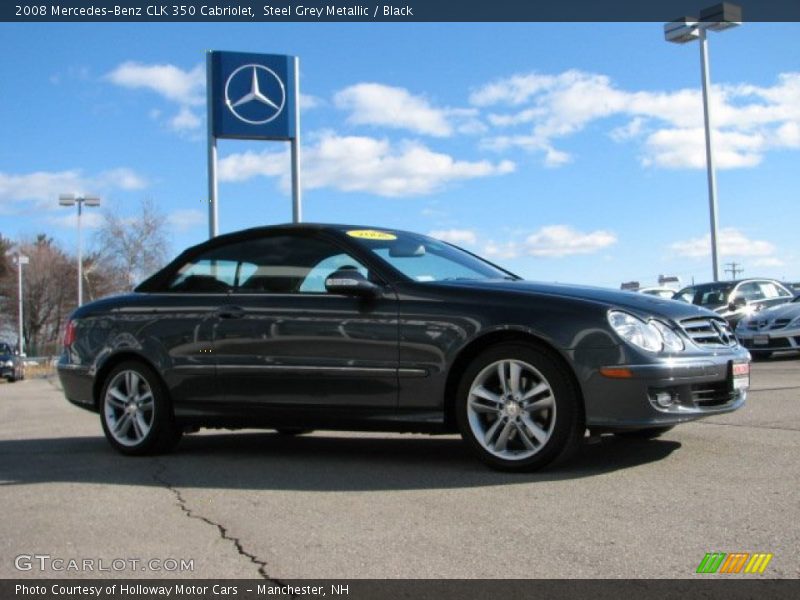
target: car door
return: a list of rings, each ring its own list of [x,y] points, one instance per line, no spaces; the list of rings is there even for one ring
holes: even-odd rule
[[[218,311],[213,344],[219,383],[224,391],[225,403],[296,407],[310,406],[395,408],[397,402],[398,335],[397,300],[391,288],[383,284],[380,297],[366,299],[327,293],[324,284],[326,276],[341,267],[357,268],[373,280],[377,277],[335,243],[314,232],[279,232],[240,242],[225,249],[224,259],[239,262],[232,291]]]
[[[138,326],[138,334],[144,341],[145,351],[155,355],[162,351],[169,357],[162,369],[162,374],[169,389],[178,415],[193,411],[192,406],[217,404],[225,399],[217,380],[216,361],[213,352],[213,333],[218,317],[219,306],[227,303],[226,299],[233,284],[236,263],[221,261],[212,253],[208,252],[187,260],[179,267],[163,288],[143,298],[142,303],[138,308],[138,320],[144,320],[147,324]],[[158,341],[158,348],[148,348],[147,343]]]

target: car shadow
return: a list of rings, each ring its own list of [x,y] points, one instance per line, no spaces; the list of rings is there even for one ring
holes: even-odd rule
[[[258,490],[335,491],[366,491],[463,488],[568,480],[597,476],[662,460],[682,445],[670,440],[632,441],[606,436],[598,443],[583,445],[575,457],[565,465],[536,473],[514,474],[493,471],[478,462],[458,437],[330,437],[323,434],[293,437],[261,432],[243,432],[186,436],[174,454],[155,457],[124,457],[113,451],[103,437],[77,437],[0,441],[0,485],[17,485],[58,482],[122,485],[166,485],[185,488],[220,488]]]

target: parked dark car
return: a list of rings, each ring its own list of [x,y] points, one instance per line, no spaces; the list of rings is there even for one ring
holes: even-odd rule
[[[699,284],[687,287],[677,292],[673,299],[688,302],[715,311],[727,320],[731,329],[735,329],[739,321],[746,316],[750,316],[763,309],[789,302],[794,298],[794,294],[781,282],[770,279],[749,278],[747,279]]]
[[[8,343],[0,343],[0,377],[4,378],[10,383],[24,379],[24,364],[20,356],[14,352],[13,348]]]
[[[692,305],[613,290],[529,282],[450,244],[408,232],[348,226],[303,224],[257,228],[218,237],[187,250],[129,294],[88,303],[74,312],[68,324],[58,370],[67,400],[98,413],[109,443],[126,455],[168,451],[185,431],[200,427],[271,428],[288,433],[314,429],[364,430],[440,433],[460,432],[473,452],[495,469],[528,470],[565,460],[580,444],[588,427],[593,433],[616,432],[651,438],[685,421],[738,409],[744,404],[749,383],[749,356],[718,314]]]

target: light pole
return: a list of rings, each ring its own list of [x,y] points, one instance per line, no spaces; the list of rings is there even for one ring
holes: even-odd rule
[[[718,216],[716,180],[712,135],[713,131],[709,102],[710,84],[707,31],[721,31],[741,24],[742,11],[740,6],[728,3],[723,3],[701,10],[699,19],[695,17],[686,17],[664,24],[665,39],[669,42],[683,44],[698,39],[700,43],[701,71],[705,135],[706,157],[710,219],[713,280],[719,281],[718,254]]]
[[[78,215],[77,225],[78,231],[78,249],[77,253],[78,271],[78,306],[82,306],[83,298],[82,265],[82,248],[81,223],[82,209],[83,205],[94,207],[100,206],[100,199],[96,197],[71,194],[63,194],[59,196],[59,205],[64,206],[72,206],[77,205]]]
[[[14,261],[18,268],[18,341],[18,349],[20,357],[24,355],[23,317],[22,271],[23,265],[29,264],[29,258],[26,256],[18,252],[14,259]]]

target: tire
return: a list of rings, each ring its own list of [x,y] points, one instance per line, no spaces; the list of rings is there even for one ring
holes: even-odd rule
[[[167,452],[173,448],[181,438],[182,432],[176,426],[169,396],[160,379],[152,369],[138,361],[126,361],[114,368],[105,380],[100,398],[99,411],[103,430],[110,444],[124,455],[146,455]]]
[[[654,427],[635,430],[621,431],[615,432],[616,436],[628,439],[637,439],[641,440],[652,439],[659,437],[663,434],[673,429],[675,426],[664,426],[660,427]]]
[[[315,430],[311,429],[307,429],[296,427],[283,427],[275,429],[279,435],[286,436],[295,436],[307,434],[311,433]]]
[[[463,439],[480,460],[496,470],[526,472],[566,461],[580,447],[585,429],[583,406],[577,389],[565,367],[548,351],[520,343],[504,343],[491,347],[478,356],[466,369],[459,384],[456,400],[456,418]]]
[[[16,378],[12,376],[9,376],[5,378],[8,383],[12,383],[16,382]]]

